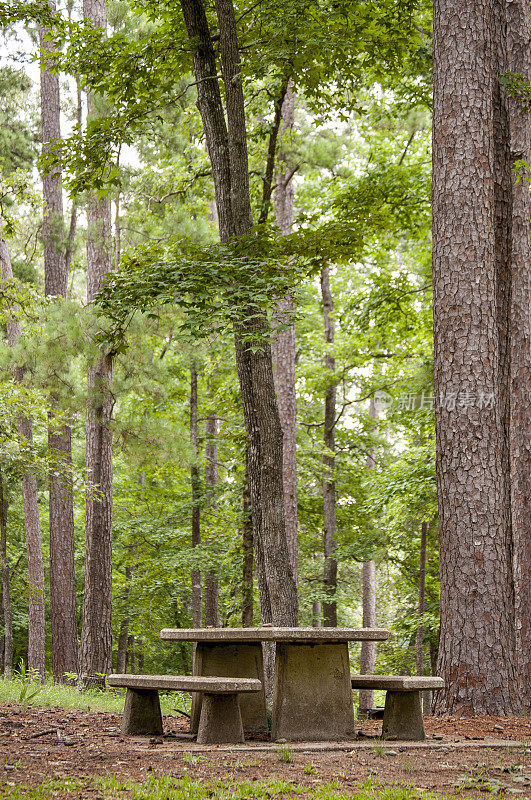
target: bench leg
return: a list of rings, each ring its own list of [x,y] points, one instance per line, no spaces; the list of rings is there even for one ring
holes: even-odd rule
[[[382,738],[395,738],[401,740],[413,740],[417,741],[426,739],[419,691],[395,691],[387,690],[382,729]]]
[[[244,734],[238,698],[238,694],[215,694],[203,693],[197,738],[197,743],[202,744],[235,743],[240,743],[244,741]]]
[[[268,723],[266,709],[263,655],[261,643],[244,643],[238,644],[198,642],[195,652],[194,667],[194,675],[207,676],[256,678],[262,682],[262,691],[243,694],[239,697],[240,708],[245,734],[250,735],[268,733]],[[193,734],[198,732],[202,700],[202,693],[195,691],[192,695],[192,704],[190,729]]]
[[[127,688],[121,729],[124,735],[161,735],[163,731],[162,718],[158,690],[146,689],[135,689]]]

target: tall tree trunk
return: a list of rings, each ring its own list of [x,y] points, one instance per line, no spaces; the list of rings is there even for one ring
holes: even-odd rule
[[[320,601],[314,601],[312,605],[312,627],[318,628],[322,627],[322,607]]]
[[[10,578],[9,565],[7,555],[7,510],[8,504],[3,482],[3,477],[0,470],[0,554],[1,576],[2,604],[2,610],[4,626],[3,647],[3,673],[5,677],[11,677],[13,665],[13,618],[10,588]]]
[[[530,235],[531,202],[528,182],[524,177],[519,180],[513,175],[513,200],[511,242],[511,281],[510,340],[511,344],[510,425],[511,499],[516,612],[516,637],[520,690],[525,709],[531,708],[531,321],[530,270],[531,258]],[[523,75],[528,81],[531,77],[530,9],[526,0],[511,0],[507,5],[507,46],[510,71]],[[509,99],[510,146],[512,163],[524,158],[528,163],[531,155],[531,122],[528,113],[518,101]]]
[[[376,627],[376,585],[375,562],[370,560],[363,563],[362,570],[363,602],[363,627]],[[369,674],[373,673],[376,662],[376,642],[362,642],[360,662],[360,674]],[[371,690],[359,690],[359,710],[362,712],[374,708],[374,692]]]
[[[512,562],[511,499],[508,430],[509,353],[511,170],[506,102],[498,77],[506,70],[505,1],[488,0],[457,6],[448,0],[436,0],[434,8],[433,263],[435,363],[435,420],[437,443],[437,476],[440,528],[441,618],[438,672],[445,680],[446,688],[437,694],[436,712],[508,714],[517,711],[520,705],[517,680],[514,589]]]
[[[324,571],[323,582],[327,597],[323,603],[324,627],[337,627],[337,603],[336,599],[337,583],[337,562],[335,558],[337,523],[335,468],[335,437],[336,397],[335,358],[332,352],[332,346],[334,342],[335,328],[333,317],[333,299],[330,288],[329,269],[326,265],[321,272],[321,291],[322,295],[325,341],[328,346],[325,358],[325,369],[331,374],[326,391],[324,413],[324,430],[323,439],[326,450],[323,459],[324,474],[323,483],[323,509],[324,531],[323,538],[324,560]]]
[[[243,559],[242,590],[242,627],[251,627],[253,623],[253,532],[251,514],[251,504],[249,490],[246,481],[243,496],[243,514],[242,537]]]
[[[272,340],[272,355],[274,366],[274,381],[283,435],[283,481],[286,534],[291,567],[296,581],[298,573],[298,534],[296,450],[297,436],[296,373],[295,327],[293,321],[294,304],[292,296],[288,294],[277,303],[274,324],[278,328]],[[289,158],[281,149],[275,187],[275,221],[283,236],[291,233],[294,218],[292,170]],[[289,136],[294,126],[295,97],[291,85],[286,92],[282,107],[283,133]]]
[[[259,582],[262,620],[280,625],[296,625],[298,621],[298,604],[296,583],[289,563],[285,524],[282,472],[283,454],[283,436],[275,393],[267,317],[258,307],[250,307],[235,325],[236,358],[248,444],[249,485],[251,494],[254,541]],[[227,120],[226,124],[217,73],[216,57],[202,0],[180,0],[189,38],[194,44],[192,55],[198,93],[198,107],[202,118],[208,152],[212,166],[221,241],[225,242],[234,237],[249,234],[253,225],[250,202],[245,116],[235,16],[232,0],[215,0],[219,27],[219,41],[226,102]]]
[[[216,414],[210,414],[206,421],[206,437],[205,454],[206,458],[205,477],[210,496],[209,501],[209,514],[212,519],[217,513],[217,505],[216,496],[218,481],[218,463],[217,450],[218,420]],[[219,627],[218,596],[219,589],[217,574],[214,569],[210,569],[205,577],[204,596],[204,608],[205,626]],[[212,526],[212,520],[208,522],[208,527]],[[212,540],[209,535],[208,541],[212,545]]]
[[[50,600],[52,643],[52,670],[55,681],[64,681],[66,673],[78,673],[78,639],[76,606],[73,492],[71,477],[71,428],[66,424],[58,424],[54,421],[59,411],[58,396],[52,392],[48,442],[51,456],[58,464],[51,469],[49,476]],[[56,166],[43,176],[44,212],[43,228],[45,283],[45,296],[66,298],[68,278],[63,212],[62,184],[60,167]],[[41,98],[42,151],[45,156],[61,138],[59,75],[51,70],[47,55],[55,51],[55,46],[50,37],[51,31],[39,26],[39,37],[42,54],[40,80]],[[70,228],[69,243],[75,234],[75,209]],[[55,11],[55,0],[49,0],[50,7]]]
[[[28,569],[29,600],[28,639],[28,669],[38,674],[43,681],[45,674],[45,590],[44,567],[38,500],[37,480],[35,474],[28,470],[22,474],[22,488]],[[2,281],[9,282],[14,279],[8,247],[0,230],[0,261]],[[18,433],[21,444],[31,449],[33,442],[32,421],[28,418],[20,417],[18,421]],[[7,336],[9,347],[14,348],[21,334],[20,322],[11,316],[7,322]],[[14,380],[19,383],[23,381],[24,368],[19,366],[14,369]],[[14,314],[16,309],[9,309]]]
[[[190,437],[194,459],[191,469],[192,515],[191,523],[192,527],[192,547],[194,548],[201,544],[201,493],[199,467],[197,462],[198,456],[198,377],[196,365],[192,361],[191,368],[190,417]],[[192,589],[192,610],[193,628],[200,628],[202,624],[202,593],[201,570],[194,568],[191,573]]]
[[[363,627],[376,627],[376,578],[374,561],[370,560],[363,563],[362,568],[362,587]],[[376,642],[362,642],[360,661],[360,674],[373,673],[376,662]],[[359,711],[364,712],[374,707],[374,690],[359,690]],[[368,454],[366,466],[369,471],[375,468],[375,448],[373,447]],[[369,414],[373,420],[378,420],[378,414],[373,396],[371,396]]]
[[[111,423],[113,405],[112,384],[112,355],[102,352],[96,364],[88,366],[88,390],[86,462],[88,475],[85,520],[85,582],[81,652],[81,671],[83,675],[106,674],[112,670],[112,437]],[[94,301],[106,274],[112,269],[111,205],[109,198],[98,198],[94,194],[89,196],[87,207],[87,298],[89,303]],[[106,0],[83,0],[84,19],[94,26],[102,28],[102,36],[107,31]],[[87,100],[87,116],[89,120],[96,116],[101,99],[89,92]]]

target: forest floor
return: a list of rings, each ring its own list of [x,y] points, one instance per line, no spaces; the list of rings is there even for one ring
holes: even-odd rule
[[[276,744],[252,740],[237,746],[197,746],[188,733],[188,720],[181,716],[166,716],[164,738],[121,737],[119,715],[105,712],[36,708],[4,703],[0,705],[0,797],[73,800],[106,800],[110,798],[270,798],[275,796],[314,798],[382,797],[399,799],[426,797],[428,792],[440,796],[480,797],[489,794],[531,798],[531,720],[511,718],[425,718],[427,740],[421,744],[379,740],[380,721],[359,721],[359,738],[345,743],[296,743]]]

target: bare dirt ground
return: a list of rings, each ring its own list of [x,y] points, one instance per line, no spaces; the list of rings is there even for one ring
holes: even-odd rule
[[[403,784],[445,795],[463,794],[468,797],[479,797],[488,792],[524,798],[531,797],[531,720],[511,718],[425,718],[427,739],[424,743],[382,742],[378,738],[381,722],[360,720],[358,739],[341,743],[297,743],[280,745],[262,741],[250,741],[240,746],[197,746],[188,733],[188,720],[181,716],[165,716],[165,736],[159,738],[123,737],[120,732],[120,717],[109,713],[38,709],[5,704],[0,706],[0,788],[20,784],[35,786],[50,778],[78,777],[87,778],[109,774],[140,780],[158,773],[209,779],[230,775],[251,780],[276,777],[312,788],[334,780],[348,793],[368,780],[386,786]]]

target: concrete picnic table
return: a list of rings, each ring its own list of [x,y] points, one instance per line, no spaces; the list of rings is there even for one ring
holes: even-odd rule
[[[340,740],[354,736],[355,730],[348,647],[349,641],[383,641],[389,637],[389,631],[381,628],[291,628],[263,626],[254,628],[163,629],[160,635],[164,641],[190,641],[196,643],[194,666],[194,675],[208,676],[257,678],[262,682],[263,690],[251,696],[240,698],[242,718],[245,732],[251,734],[268,734],[265,694],[265,681],[262,642],[275,643],[275,674],[271,734],[273,740]],[[201,704],[200,695],[194,696],[191,719],[191,731],[197,731]]]

